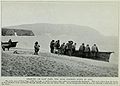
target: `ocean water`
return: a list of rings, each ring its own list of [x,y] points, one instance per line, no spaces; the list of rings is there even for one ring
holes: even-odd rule
[[[59,39],[61,43],[66,42],[69,40],[71,40],[71,39],[63,37],[54,37],[54,38],[47,35],[43,35],[39,36],[2,36],[2,42],[5,42],[9,40],[10,39],[13,41],[18,41],[17,47],[16,48],[32,49],[34,49],[34,44],[37,40],[40,46],[40,52],[49,52],[50,50],[50,49],[49,45],[51,40],[53,39],[57,40]],[[115,51],[113,52],[115,53],[111,54],[110,59],[110,63],[117,64],[118,64],[118,51],[117,46],[119,45],[112,45],[111,47],[111,44],[97,42],[95,43],[99,43],[98,44],[100,51],[109,51],[107,52],[111,51]],[[74,40],[77,44],[76,48],[78,49],[80,45],[82,42],[81,40],[81,42],[73,39],[73,42]],[[89,42],[89,45],[91,46],[94,44],[91,42]],[[87,40],[86,43],[88,43]]]

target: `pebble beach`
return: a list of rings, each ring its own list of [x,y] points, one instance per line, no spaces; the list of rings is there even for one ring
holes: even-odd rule
[[[39,52],[39,55],[33,55],[34,51],[32,50],[26,49],[13,49],[9,51],[3,51],[1,52],[2,56],[1,57],[1,76],[25,76],[23,77],[32,76],[45,76],[52,77],[56,76],[61,77],[65,76],[70,77],[117,77],[118,75],[118,65],[114,64],[112,64],[109,62],[99,61],[90,59],[75,57],[62,55],[52,54],[48,52]],[[16,50],[17,50],[18,54],[14,54],[12,53]]]

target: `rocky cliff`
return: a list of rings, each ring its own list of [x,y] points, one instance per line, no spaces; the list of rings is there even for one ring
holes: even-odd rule
[[[18,29],[4,28],[2,28],[2,36],[16,36],[14,35],[19,36],[34,36],[34,32],[33,34],[32,30],[28,30]]]

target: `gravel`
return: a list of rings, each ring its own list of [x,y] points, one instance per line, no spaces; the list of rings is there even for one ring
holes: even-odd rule
[[[61,76],[74,77],[117,77],[118,75],[118,65],[116,65],[106,62],[93,60],[89,59],[74,57],[66,56],[62,55],[58,55],[45,52],[40,52],[38,56],[34,55],[32,50],[28,50],[18,49],[17,50],[19,54],[13,54],[14,49],[10,51],[2,51],[1,62],[1,76],[25,76],[23,77],[32,76],[48,76],[48,77],[52,76],[52,77],[56,76],[63,77]]]

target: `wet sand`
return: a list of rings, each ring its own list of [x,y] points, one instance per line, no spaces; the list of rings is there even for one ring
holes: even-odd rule
[[[39,52],[39,55],[33,55],[33,50],[25,49],[12,49],[9,51],[2,51],[1,63],[2,68],[1,69],[1,76],[47,76],[51,77],[49,76],[55,77],[53,76],[58,76],[63,77],[61,76],[74,77],[117,77],[118,75],[118,65],[113,64],[109,62],[99,61],[88,59],[76,57],[53,54],[46,52]],[[18,51],[18,54],[14,54],[12,53],[16,50]]]

